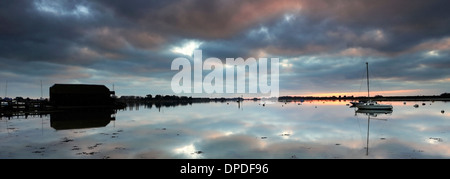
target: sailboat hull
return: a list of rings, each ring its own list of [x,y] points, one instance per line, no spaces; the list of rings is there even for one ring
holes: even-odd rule
[[[356,114],[357,113],[373,114],[371,115],[375,114],[390,114],[394,111],[391,109],[379,110],[363,109],[360,109],[356,110]]]
[[[359,108],[357,109],[364,110],[391,110],[393,109],[392,105],[375,104],[373,105],[369,104],[365,104],[365,105],[356,106]]]

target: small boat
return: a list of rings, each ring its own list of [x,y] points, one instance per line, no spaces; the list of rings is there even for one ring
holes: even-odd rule
[[[365,104],[367,102],[365,101],[356,101],[358,102],[354,101],[352,101],[349,103],[353,106],[350,107],[357,107]]]
[[[379,104],[375,101],[371,101],[367,102],[363,104],[360,104],[356,107],[360,110],[391,110],[393,109],[392,105],[386,104]]]
[[[367,83],[368,95],[369,101],[365,102],[361,104],[362,103],[355,103],[358,105],[356,106],[358,109],[365,110],[392,110],[393,108],[393,106],[389,104],[380,104],[375,101],[371,101],[370,98],[369,78],[368,63],[369,62],[366,62],[367,79]]]

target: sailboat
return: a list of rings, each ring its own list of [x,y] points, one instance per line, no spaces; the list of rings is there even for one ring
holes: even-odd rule
[[[369,79],[368,62],[366,62],[367,80],[368,98],[369,100],[366,102],[361,102],[356,105],[357,108],[361,110],[392,110],[393,108],[393,106],[389,104],[380,104],[375,101],[370,100],[370,96]]]

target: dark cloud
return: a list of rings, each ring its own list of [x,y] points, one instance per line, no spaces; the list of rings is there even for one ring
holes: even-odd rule
[[[315,16],[319,15],[319,18],[325,19],[329,19],[338,23],[341,27],[343,26],[351,30],[355,35],[361,35],[372,30],[381,30],[387,39],[386,43],[378,45],[376,42],[364,41],[361,36],[356,42],[347,42],[353,45],[374,48],[388,52],[396,52],[404,50],[421,42],[426,39],[433,38],[438,38],[448,35],[444,29],[449,29],[449,19],[444,17],[448,17],[450,13],[443,8],[450,5],[450,2],[437,0],[438,1],[395,1],[383,0],[381,1],[334,1],[331,3],[325,3],[315,2],[311,7],[311,16]]]
[[[448,1],[397,0],[365,1],[343,0],[336,1],[308,0],[257,1],[223,0],[216,1],[184,0],[151,1],[143,0],[123,1],[99,0],[95,1],[75,0],[57,1],[39,0],[0,1],[0,48],[1,78],[11,78],[17,73],[16,77],[27,77],[46,78],[57,76],[74,81],[85,79],[110,81],[107,76],[96,75],[113,74],[152,78],[156,77],[169,83],[171,76],[174,72],[169,69],[172,59],[183,55],[172,52],[172,48],[181,46],[191,40],[200,42],[204,58],[217,57],[221,59],[243,57],[278,57],[282,60],[280,89],[293,90],[305,87],[294,84],[295,79],[301,80],[310,87],[327,89],[327,84],[340,89],[339,84],[352,84],[360,75],[360,66],[369,61],[374,72],[379,72],[378,78],[390,80],[390,87],[394,81],[401,83],[407,80],[409,87],[420,88],[419,82],[439,82],[443,91],[449,86],[441,82],[450,79],[448,59],[450,48],[449,34],[450,28],[450,12],[445,8],[450,6]]]
[[[91,17],[82,18],[80,14],[77,14],[77,9],[74,9],[72,1],[66,1],[68,3],[48,1],[15,1],[11,2],[2,2],[9,4],[5,6],[2,5],[1,15],[7,23],[4,23],[0,29],[1,43],[0,51],[3,57],[19,60],[28,61],[48,61],[57,62],[59,61],[67,63],[71,60],[70,56],[82,47],[78,44],[78,39],[83,36],[83,29],[87,28],[95,24],[95,18]]]
[[[110,9],[113,13],[130,21],[132,21],[147,29],[168,35],[179,35],[192,38],[220,38],[229,37],[244,29],[266,20],[282,13],[286,10],[299,8],[299,2],[288,0],[284,0],[276,2],[266,0],[260,1],[253,1],[225,0],[211,1],[191,0],[175,1],[171,0],[169,1],[135,1],[131,2],[117,1],[103,1],[99,2]]]

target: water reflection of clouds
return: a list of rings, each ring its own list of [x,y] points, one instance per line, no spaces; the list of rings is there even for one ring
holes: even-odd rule
[[[179,154],[182,155],[183,158],[190,158],[195,159],[202,158],[202,155],[198,155],[202,153],[198,151],[193,144],[189,144],[189,145],[179,147],[174,149],[173,151],[175,154]]]
[[[363,114],[355,115],[355,111],[344,104],[337,105],[331,102],[306,102],[300,105],[296,103],[274,103],[264,106],[257,102],[245,102],[239,109],[236,103],[229,103],[216,103],[194,104],[190,106],[144,109],[118,112],[115,121],[102,128],[56,131],[45,125],[43,130],[37,130],[35,126],[42,126],[41,120],[8,120],[8,125],[19,129],[13,132],[15,142],[2,130],[0,139],[2,147],[18,151],[17,155],[27,158],[31,156],[45,158],[101,158],[106,156],[110,158],[450,158],[450,152],[450,119],[444,114],[439,113],[441,109],[448,109],[448,104],[436,102],[431,105],[415,108],[411,104],[394,103],[394,112],[390,115],[377,116],[386,120],[370,120],[369,155],[365,155],[366,148],[367,116]],[[45,146],[45,153],[37,154],[31,152]],[[19,151],[24,145],[30,145],[30,149]],[[94,155],[79,155],[83,152],[94,152]],[[60,142],[65,137],[74,141],[68,142]],[[43,123],[48,124],[48,119],[43,119]]]
[[[138,156],[152,158],[156,157],[181,158],[324,158],[439,158],[439,155],[448,156],[448,152],[443,153],[439,149],[447,151],[448,145],[438,144],[432,144],[439,147],[426,146],[426,140],[424,136],[433,135],[437,132],[448,129],[448,125],[442,125],[442,116],[431,115],[427,112],[420,113],[400,108],[394,112],[394,116],[388,116],[390,121],[373,121],[371,125],[370,156],[365,156],[366,136],[365,136],[367,120],[365,116],[354,116],[354,111],[346,106],[328,102],[324,103],[316,102],[299,105],[295,103],[274,103],[263,106],[257,103],[243,103],[243,109],[237,109],[234,104],[196,104],[182,110],[183,107],[165,110],[164,114],[160,113],[145,111],[152,118],[146,119],[136,118],[135,110],[131,116],[138,124],[132,129],[137,136],[146,134],[146,138],[134,139],[134,141],[147,141],[156,147],[141,149]],[[152,132],[146,131],[166,126],[166,131]],[[432,117],[432,121],[426,123],[422,120],[430,120]],[[153,122],[145,122],[140,120],[149,120]],[[176,135],[173,131],[178,131],[179,136]]]
[[[265,110],[259,106],[247,105],[245,109],[246,113],[242,114],[234,114],[242,117],[234,118],[229,118],[215,119],[217,123],[222,125],[216,126],[218,130],[225,128],[241,128],[242,132],[234,133],[232,135],[222,134],[222,136],[217,135],[213,138],[208,138],[196,143],[200,148],[211,152],[206,152],[205,155],[210,154],[214,158],[263,158],[271,155],[270,152],[281,153],[285,152],[280,149],[285,147],[277,145],[281,143],[290,146],[299,146],[295,143],[316,142],[327,138],[322,134],[316,128],[321,128],[319,120],[316,126],[305,127],[302,123],[307,123],[315,120],[307,117],[303,119],[291,119],[297,115],[289,110],[298,110],[292,107],[286,108],[288,112],[280,112],[280,108],[268,105]],[[245,120],[246,125],[236,126],[227,126],[230,122],[235,120]],[[290,156],[283,155],[283,158]]]

